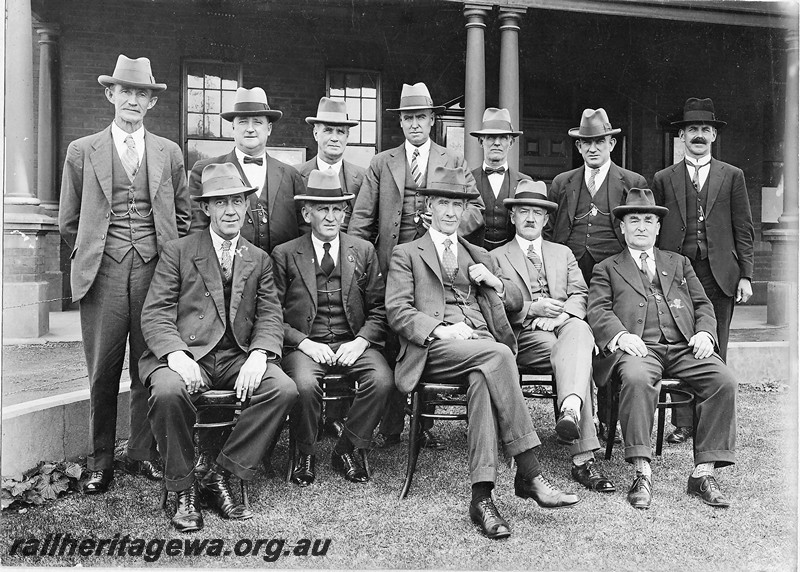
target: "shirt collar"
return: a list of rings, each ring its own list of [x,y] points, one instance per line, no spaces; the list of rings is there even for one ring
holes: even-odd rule
[[[596,180],[599,177],[603,179],[606,177],[612,163],[610,159],[598,168],[598,172],[596,176]],[[592,168],[587,165],[585,169],[585,175],[587,179],[590,175]]]
[[[508,165],[507,161],[501,165],[497,167],[495,167],[488,165],[485,161],[483,164],[482,168],[484,171],[488,168],[493,169],[499,168],[501,167],[508,171]]]
[[[428,230],[435,245],[442,245],[445,239],[449,238],[453,244],[457,244],[457,232],[450,235],[447,235],[431,227]]]
[[[221,237],[209,226],[210,233],[215,252],[217,252],[219,257],[221,251],[224,239]],[[231,241],[231,250],[234,251],[236,250],[240,234],[241,233],[237,233],[237,234]]]
[[[648,255],[648,261],[655,263],[654,252],[653,246],[643,251],[635,249],[628,247],[629,252],[631,256],[638,266],[640,261],[641,252],[646,252]]]
[[[687,155],[684,157],[687,163],[692,165],[696,165],[700,167],[703,167],[710,164],[711,159],[711,155],[710,153],[698,159],[693,159]]]
[[[312,243],[316,251],[324,252],[324,248],[323,245],[325,242],[317,238],[312,231],[311,235]],[[338,232],[335,238],[329,242],[331,246],[331,252],[338,252],[339,248],[339,234]]]
[[[341,170],[343,161],[342,159],[332,164],[328,163],[321,159],[319,155],[317,155],[316,160],[317,165],[317,169],[321,171],[325,171],[331,168],[333,169],[335,173],[339,174]]]
[[[132,133],[128,133],[121,128],[114,122],[112,122],[111,129],[112,137],[116,146],[123,146],[125,140],[129,135],[132,136],[136,145],[137,149],[143,149],[144,143],[145,131],[143,125],[138,129]]]
[[[515,238],[518,244],[522,250],[524,254],[526,254],[530,245],[533,244],[535,250],[541,257],[542,244],[542,240],[543,240],[541,235],[536,239],[532,241],[526,239],[518,234],[516,234]]]
[[[247,154],[243,153],[238,147],[234,149],[238,160],[241,165],[244,166],[244,158]],[[257,158],[261,157],[265,159],[263,164],[261,166],[250,163],[249,165],[252,165],[258,167],[264,167],[266,164],[266,152],[265,152],[258,156],[252,156],[253,158]]]
[[[424,156],[428,155],[430,150],[431,144],[431,140],[430,137],[427,141],[418,147],[413,145],[406,139],[404,143],[407,156],[412,157],[414,149],[419,149],[420,155]]]

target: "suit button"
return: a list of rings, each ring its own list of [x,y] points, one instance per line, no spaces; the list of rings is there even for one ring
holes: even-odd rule
[[[663,315],[663,311],[659,311],[659,315]]]
[[[106,218],[108,219],[110,215],[110,213],[106,213]]]
[[[199,315],[199,319],[204,319],[204,315],[200,314],[202,315]]]
[[[682,247],[680,245],[677,249],[678,252],[681,252]]]
[[[392,236],[392,238],[397,238],[397,235],[393,233]]]
[[[638,319],[637,322],[638,323],[643,323],[643,320],[642,319]]]
[[[438,316],[439,314],[439,312],[437,311],[433,313],[435,314],[433,315]]]
[[[683,226],[682,225],[681,230],[684,231],[686,230],[685,226]]]
[[[592,223],[588,223],[588,226],[591,227],[592,225]]]
[[[195,335],[191,335],[190,334],[189,339],[193,341],[194,339],[195,341],[196,337]]]
[[[262,233],[261,231],[260,236],[263,237],[264,235],[263,231]]]
[[[209,292],[205,292],[204,295],[205,296],[207,297],[211,295],[210,294]]]
[[[639,303],[639,307],[644,307],[644,303]]]
[[[305,319],[310,322],[311,321],[311,317],[309,316]]]
[[[397,211],[397,215],[400,216],[401,215],[401,211]]]
[[[398,222],[395,222],[394,225],[396,228],[398,226]]]
[[[247,218],[247,222],[251,224],[252,224],[252,220],[251,218]]]

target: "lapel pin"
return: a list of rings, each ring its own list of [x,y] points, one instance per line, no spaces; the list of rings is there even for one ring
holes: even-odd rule
[[[667,274],[667,272],[662,270],[662,272],[661,272],[663,276],[666,276]]]
[[[348,255],[348,258],[347,256],[348,261],[352,263],[353,261],[354,263],[354,259],[352,255]]]

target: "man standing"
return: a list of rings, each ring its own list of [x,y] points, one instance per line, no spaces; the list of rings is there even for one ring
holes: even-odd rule
[[[463,169],[438,167],[431,172],[426,188],[421,189],[431,216],[430,228],[422,238],[394,248],[387,281],[386,306],[389,324],[400,339],[400,354],[394,376],[400,391],[411,392],[422,376],[431,381],[468,384],[468,451],[472,497],[469,511],[471,518],[489,538],[505,538],[511,534],[508,524],[499,513],[491,497],[496,475],[498,437],[516,461],[515,494],[523,498],[533,498],[541,507],[552,508],[575,505],[580,498],[557,490],[543,475],[534,448],[540,445],[519,385],[519,376],[515,361],[516,341],[504,309],[515,311],[521,308],[521,294],[514,284],[501,275],[486,251],[456,236],[468,199],[478,195],[467,183]]]
[[[179,532],[198,531],[204,524],[197,497],[198,485],[194,470],[193,427],[195,420],[194,399],[208,389],[236,389],[237,398],[247,403],[214,464],[203,476],[198,486],[207,503],[218,510],[223,518],[245,520],[254,514],[231,496],[227,480],[231,473],[250,481],[298,395],[295,385],[279,367],[283,336],[282,313],[276,294],[270,257],[241,236],[240,231],[246,215],[248,195],[259,189],[245,186],[233,164],[210,164],[202,171],[201,194],[194,196],[211,222],[207,230],[168,244],[158,265],[142,313],[142,329],[149,349],[140,360],[141,373],[150,391],[149,418],[165,460],[165,489],[177,492],[177,510],[171,521]]]
[[[158,456],[147,416],[147,390],[142,384],[137,364],[146,347],[141,331],[140,314],[159,255],[167,241],[186,235],[191,221],[191,209],[182,155],[177,144],[144,130],[143,119],[158,101],[156,94],[166,89],[166,84],[155,83],[148,58],[131,59],[120,54],[112,76],[101,75],[98,79],[116,112],[111,126],[98,133],[73,141],[67,150],[60,196],[59,224],[62,237],[72,249],[71,285],[73,300],[80,303],[81,328],[90,386],[90,452],[86,463],[91,474],[84,487],[85,494],[105,493],[113,477],[117,400],[127,338],[130,350],[130,431],[125,460],[126,470],[160,481],[164,473],[154,463]]]
[[[683,119],[672,124],[680,127],[679,136],[685,147],[685,160],[655,173],[653,191],[656,203],[670,208],[663,220],[659,244],[661,248],[678,252],[689,258],[694,270],[714,308],[720,357],[726,361],[730,323],[734,309],[734,302],[747,302],[752,295],[752,277],[754,261],[754,230],[743,170],[712,158],[711,147],[717,136],[717,129],[725,126],[727,122],[716,120],[712,99],[689,98],[685,103]],[[691,408],[679,408],[673,420],[676,430],[666,438],[669,443],[681,443],[692,436]]]
[[[296,382],[301,398],[290,417],[299,452],[298,462],[293,466],[292,481],[303,487],[315,482],[315,461],[318,426],[322,408],[322,392],[319,382],[328,371],[348,373],[358,383],[355,397],[332,455],[332,466],[350,482],[363,483],[369,481],[369,476],[354,454],[354,449],[368,449],[389,393],[395,387],[392,372],[381,352],[386,334],[384,299],[385,287],[373,245],[364,240],[352,237],[340,231],[346,203],[354,197],[342,192],[340,178],[335,172],[314,170],[310,174],[306,193],[294,198],[303,203],[302,216],[311,227],[311,233],[277,247],[274,251],[276,287],[283,312],[286,351],[282,363],[283,370]]]
[[[626,203],[614,209],[627,244],[626,250],[596,265],[590,290],[587,316],[602,356],[595,364],[595,381],[603,386],[613,374],[621,381],[619,416],[625,446],[625,459],[634,465],[635,475],[627,500],[634,508],[645,509],[650,507],[652,495],[651,454],[651,434],[662,375],[666,372],[688,384],[696,398],[697,432],[694,444],[694,470],[688,480],[687,493],[714,507],[730,506],[715,480],[714,469],[732,464],[735,460],[737,382],[718,354],[714,352],[716,324],[712,306],[688,259],[680,254],[653,248],[661,226],[659,219],[667,215],[668,208],[656,205],[651,190],[633,188],[628,192]]]
[[[529,176],[509,167],[507,159],[516,139],[522,132],[513,130],[509,111],[505,109],[487,108],[484,113],[481,129],[469,134],[477,138],[483,150],[484,158],[483,165],[471,171],[485,207],[484,213],[485,225],[472,235],[465,237],[469,241],[490,251],[504,244],[514,237],[514,228],[509,221],[509,214],[503,201],[514,196],[514,191],[521,180],[530,180]]]
[[[266,94],[262,88],[256,87],[251,89],[238,88],[232,110],[220,113],[222,118],[232,123],[235,148],[226,155],[198,161],[193,167],[189,177],[189,185],[192,196],[198,196],[201,191],[201,175],[206,165],[227,162],[235,165],[245,183],[256,187],[258,192],[250,196],[242,233],[245,238],[268,253],[276,246],[299,236],[300,221],[295,209],[294,195],[304,191],[304,183],[296,169],[269,156],[266,152],[266,145],[274,125],[282,116],[282,112],[269,107]],[[209,226],[208,217],[197,203],[194,208],[191,233],[199,233]]]
[[[510,277],[523,295],[523,305],[520,311],[510,313],[509,319],[517,339],[518,350],[516,362],[520,366],[552,370],[556,383],[560,411],[555,430],[563,442],[569,443],[573,464],[571,474],[575,480],[591,490],[609,493],[616,491],[613,483],[603,475],[595,464],[593,451],[600,447],[593,420],[591,364],[594,342],[591,330],[585,321],[587,297],[587,288],[571,250],[565,246],[542,240],[541,234],[550,213],[558,206],[547,199],[546,185],[540,181],[523,180],[519,184],[513,197],[503,201],[510,211],[511,220],[517,233],[510,242],[492,251],[491,256],[504,275]]]

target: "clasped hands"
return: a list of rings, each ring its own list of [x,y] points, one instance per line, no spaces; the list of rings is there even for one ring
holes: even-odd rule
[[[234,387],[238,400],[249,399],[260,384],[267,367],[267,355],[262,352],[251,352],[239,372]],[[184,382],[189,393],[193,394],[209,388],[207,382],[203,379],[200,367],[185,351],[176,351],[168,354],[167,359],[168,367],[180,375]]]
[[[528,316],[535,317],[531,324],[531,329],[540,329],[546,331],[552,331],[563,323],[569,318],[569,314],[564,311],[565,303],[559,300],[546,297],[541,297],[531,304],[528,311]]]
[[[307,337],[298,344],[297,349],[301,351],[317,363],[330,366],[337,365],[348,367],[354,364],[356,360],[360,357],[369,346],[369,342],[365,339],[361,337],[356,337],[353,341],[343,343],[335,353],[327,344],[315,342]]]
[[[693,348],[693,354],[696,359],[704,359],[711,356],[714,350],[714,344],[711,335],[704,331],[700,331],[693,335],[687,344]],[[626,332],[620,336],[617,342],[617,348],[631,355],[639,357],[643,357],[648,354],[648,350],[644,341],[638,336],[634,334]]]

